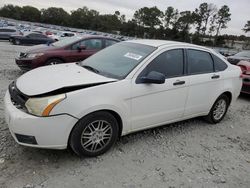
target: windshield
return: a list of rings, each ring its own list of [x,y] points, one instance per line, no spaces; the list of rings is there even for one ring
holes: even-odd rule
[[[138,64],[156,49],[155,47],[139,44],[127,42],[121,42],[123,43],[118,43],[107,48],[99,52],[83,61],[80,65],[86,68],[86,67],[90,68],[96,71],[95,72],[103,75],[109,77],[121,79],[126,77]]]
[[[57,42],[55,42],[51,45],[58,47],[62,47],[69,44],[76,42],[82,38],[78,37],[68,37],[66,38],[65,38]]]
[[[246,57],[250,58],[250,51],[243,51],[241,52],[240,52],[236,54],[235,55],[235,56],[240,57]]]

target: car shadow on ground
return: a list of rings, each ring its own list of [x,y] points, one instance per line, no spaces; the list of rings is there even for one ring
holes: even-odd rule
[[[242,93],[241,93],[239,97],[240,98],[242,99],[250,102],[250,94]]]
[[[178,134],[181,134],[189,129],[195,129],[201,126],[202,127],[207,126],[211,126],[211,124],[210,124],[205,121],[204,121],[202,117],[197,117],[199,118],[195,118],[187,120],[160,126],[158,127],[132,133],[128,135],[122,136],[113,147],[111,152],[119,152],[122,150],[122,146],[131,144],[132,145],[128,147],[133,147],[133,143],[134,144],[142,139],[153,142],[155,138],[156,139],[161,135],[163,135],[167,137],[173,134],[178,137]],[[33,160],[42,160],[46,158],[50,158],[52,159],[48,161],[55,161],[59,159],[65,159],[65,163],[68,160],[79,160],[92,159],[97,157],[81,157],[80,157],[75,154],[70,148],[68,148],[64,150],[53,150],[47,149],[31,148],[23,146],[17,146],[22,148],[23,152],[21,153],[25,156],[22,157]],[[108,155],[109,155],[110,151],[108,151],[108,152],[103,155]],[[101,155],[96,158],[100,158],[103,156]]]

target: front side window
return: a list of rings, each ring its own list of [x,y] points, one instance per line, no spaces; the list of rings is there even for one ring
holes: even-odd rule
[[[27,36],[34,38],[47,38],[43,35],[39,34],[30,34]]]
[[[193,50],[189,49],[188,52],[188,73],[191,74],[197,74],[208,73],[213,72],[213,61],[210,54],[207,52],[202,51],[198,50]]]
[[[175,50],[170,50],[165,52],[161,54],[157,57],[147,66],[143,72],[143,75],[147,75],[149,72],[154,71],[159,72],[165,75],[167,79],[168,78],[173,77],[182,76],[184,72],[184,61],[183,50],[181,49],[173,49]]]

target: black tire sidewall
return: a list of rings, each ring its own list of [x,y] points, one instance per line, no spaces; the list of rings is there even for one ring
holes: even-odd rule
[[[79,120],[73,129],[71,133],[69,142],[70,146],[74,152],[80,156],[84,156],[93,157],[100,155],[104,153],[111,148],[116,141],[118,137],[118,123],[114,116],[107,112],[105,112],[99,111],[101,112],[97,112],[90,114]],[[82,132],[86,126],[90,124],[92,122],[97,120],[104,120],[110,123],[111,125],[112,130],[113,134],[112,134],[110,142],[101,150],[96,152],[90,152],[84,149],[81,144],[81,136]]]
[[[212,107],[210,112],[209,115],[213,123],[218,123],[223,119],[227,112],[229,105],[229,98],[225,95],[221,95],[215,102]],[[216,105],[219,100],[222,100],[220,99],[224,99],[226,103],[226,108],[225,112],[222,117],[218,120],[215,119],[213,115],[213,112]]]
[[[47,60],[45,64],[46,65],[51,65],[51,62],[57,62],[57,64],[59,64],[63,63],[63,61],[57,58],[54,58]]]
[[[16,45],[20,45],[21,44],[19,40],[15,40],[14,43]]]

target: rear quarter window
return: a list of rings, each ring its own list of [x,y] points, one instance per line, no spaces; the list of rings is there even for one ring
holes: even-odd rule
[[[216,56],[214,55],[212,55],[214,62],[215,71],[219,72],[220,71],[224,71],[228,66],[226,63]]]

